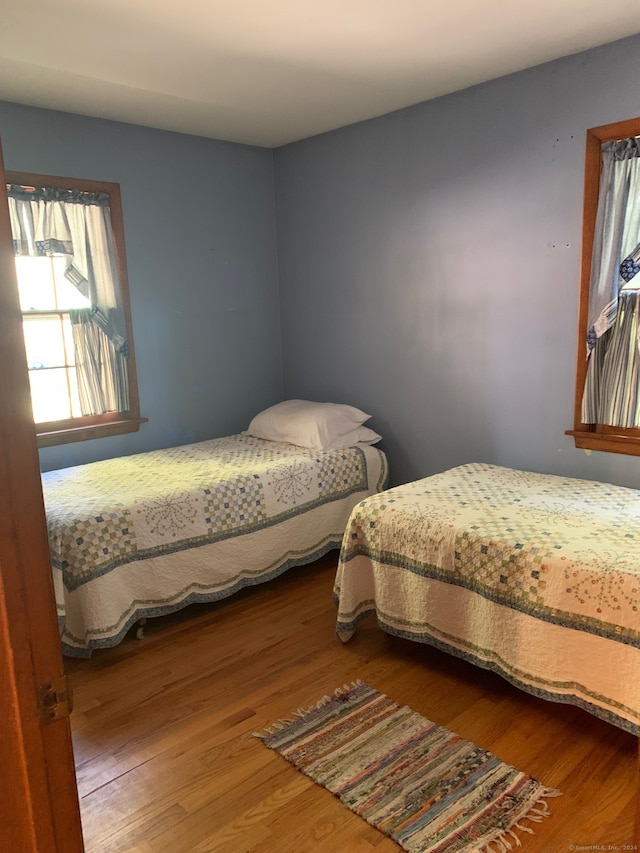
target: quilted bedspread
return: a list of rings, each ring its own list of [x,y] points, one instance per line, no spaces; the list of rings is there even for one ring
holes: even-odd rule
[[[334,592],[339,607],[337,631],[347,641],[361,619],[375,612],[383,630],[431,643],[499,672],[535,694],[579,705],[637,735],[640,730],[640,492],[603,483],[519,471],[485,464],[470,464],[369,497],[354,509],[344,538]]]
[[[195,600],[216,600],[248,584],[266,580],[298,562],[307,562],[339,544],[350,510],[361,499],[382,486],[387,473],[384,456],[377,448],[359,447],[323,453],[240,435],[43,473],[43,486],[52,565],[64,651],[73,655],[118,642],[136,618],[168,612]]]

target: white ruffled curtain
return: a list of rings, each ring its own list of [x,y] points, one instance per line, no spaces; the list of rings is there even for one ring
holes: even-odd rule
[[[640,139],[632,138],[602,144],[602,166],[591,271],[587,344],[589,361],[582,403],[582,419],[583,423],[627,427],[640,427],[640,404],[637,387],[640,374],[640,344],[638,318],[640,295],[636,289],[622,290],[640,271]]]
[[[83,415],[101,414],[110,411],[126,411],[129,407],[128,377],[126,359],[128,352],[124,311],[121,302],[107,193],[91,193],[47,187],[29,188],[12,185],[8,189],[9,208],[13,238],[14,253],[18,255],[41,256],[63,255],[66,259],[65,276],[90,302],[91,308],[84,311],[71,311],[79,396]]]
[[[84,415],[126,411],[129,407],[127,364],[124,356],[116,350],[114,344],[92,320],[90,310],[70,310],[75,356],[77,386],[81,410]]]

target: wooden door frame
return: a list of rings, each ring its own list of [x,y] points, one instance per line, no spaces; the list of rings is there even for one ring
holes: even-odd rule
[[[38,687],[63,675],[39,463],[32,412],[10,226],[2,155],[0,150],[0,179],[3,191],[0,200],[0,685],[0,773],[4,783],[0,802],[0,850],[30,853],[82,853],[83,847],[69,718],[43,722],[38,707]]]

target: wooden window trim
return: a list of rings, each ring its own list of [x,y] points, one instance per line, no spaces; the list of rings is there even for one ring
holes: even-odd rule
[[[138,431],[141,424],[148,420],[140,416],[139,398],[126,259],[123,215],[119,183],[52,176],[39,174],[7,171],[5,177],[7,183],[25,186],[52,186],[92,193],[103,192],[108,193],[117,269],[124,312],[129,353],[127,359],[129,387],[129,407],[127,411],[107,413],[103,415],[80,417],[67,420],[36,424],[37,447],[45,447]]]
[[[147,422],[147,418],[123,418],[124,413],[115,413],[120,419],[111,418],[103,423],[81,424],[77,422],[85,419],[75,418],[72,424],[62,427],[60,421],[53,422],[56,428],[47,429],[45,424],[38,424],[37,441],[39,447],[46,447],[86,440],[129,433],[138,431],[141,424]]]
[[[577,359],[574,412],[574,427],[564,433],[573,436],[576,448],[640,456],[640,429],[631,429],[594,424],[585,424],[581,419],[582,398],[587,374],[586,342],[588,318],[589,290],[601,168],[601,143],[640,135],[640,117],[629,120],[587,129],[586,141],[580,293],[580,304],[578,326]]]

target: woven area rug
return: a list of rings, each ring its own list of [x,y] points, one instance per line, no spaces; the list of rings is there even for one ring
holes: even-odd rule
[[[411,853],[472,853],[483,851],[505,851],[521,845],[519,833],[533,833],[531,826],[550,814],[545,798],[559,796],[561,792],[551,789],[448,730],[436,724],[360,681],[322,698],[314,708],[297,710],[293,719],[280,720],[258,737],[302,772],[337,796],[346,806]]]

